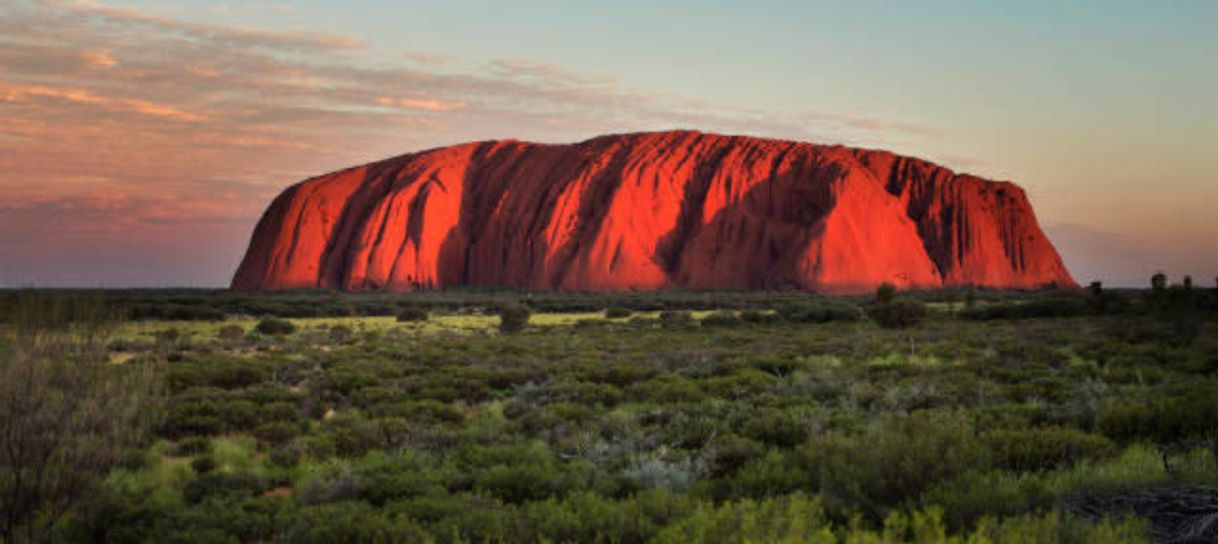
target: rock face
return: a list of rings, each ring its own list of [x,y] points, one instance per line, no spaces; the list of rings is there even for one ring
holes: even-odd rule
[[[575,290],[652,290],[664,288],[803,289],[828,293],[864,293],[884,282],[916,288],[962,285],[1019,288],[1075,285],[1055,249],[1041,231],[1023,190],[1011,183],[989,181],[888,152],[754,138],[678,131],[600,137],[572,145],[546,145],[508,140],[471,143],[405,155],[301,181],[278,196],[260,220],[231,287],[243,290],[315,288],[415,290],[470,285]]]

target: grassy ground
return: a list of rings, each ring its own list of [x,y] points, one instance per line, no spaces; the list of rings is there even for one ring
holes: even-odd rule
[[[104,486],[60,526],[67,541],[527,542],[1143,542],[1162,525],[1144,510],[1103,506],[1162,496],[1159,504],[1180,504],[1180,496],[1214,496],[1207,512],[1218,513],[1218,431],[1218,326],[1200,301],[1181,311],[1149,297],[1112,312],[1088,299],[1021,298],[1010,302],[982,301],[969,315],[943,301],[903,327],[880,327],[875,305],[813,299],[738,310],[700,309],[686,316],[639,310],[624,318],[606,319],[603,312],[535,312],[521,334],[501,334],[497,317],[481,306],[435,309],[426,321],[399,324],[394,317],[292,317],[296,331],[276,337],[256,333],[257,320],[123,322],[116,328],[108,349],[111,360],[158,370],[168,397],[152,441],[109,472]],[[221,329],[235,324],[244,334],[222,338]]]

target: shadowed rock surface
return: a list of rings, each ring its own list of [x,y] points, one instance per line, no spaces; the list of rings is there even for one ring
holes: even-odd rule
[[[309,179],[285,190],[262,216],[231,286],[236,289],[336,288],[409,290],[473,285],[575,290],[650,290],[666,288],[803,289],[829,293],[864,293],[884,282],[919,288],[962,285],[1020,288],[1075,285],[1055,249],[1040,229],[1022,188],[1007,182],[993,182],[887,152],[746,137],[677,131],[605,136],[575,144],[549,145],[508,140],[471,143],[409,154]]]
[[[1130,515],[1145,519],[1150,523],[1153,541],[1159,544],[1212,544],[1218,541],[1218,488],[1203,486],[1189,487],[1159,487],[1078,495],[1067,500],[1063,508],[1071,514],[1096,521]]]

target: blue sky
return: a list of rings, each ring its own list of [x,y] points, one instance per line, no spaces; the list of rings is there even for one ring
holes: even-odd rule
[[[0,10],[0,95],[21,98],[0,103],[12,115],[0,128],[0,164],[16,165],[0,176],[0,189],[17,195],[15,204],[0,208],[0,249],[22,257],[0,265],[0,283],[224,285],[260,209],[277,190],[301,177],[397,153],[471,139],[513,137],[568,142],[601,133],[679,127],[885,148],[1026,187],[1044,226],[1079,280],[1141,285],[1156,268],[1206,279],[1218,274],[1218,252],[1206,250],[1218,234],[1218,182],[1209,163],[1218,143],[1218,6],[1216,2],[639,2],[342,2],[257,3],[175,2],[50,3],[20,1]],[[87,246],[89,260],[46,252],[49,209],[104,221],[108,213],[152,217],[124,227],[122,233],[148,229],[148,237],[97,238],[87,224],[55,241],[60,247]],[[102,152],[54,126],[65,119],[101,134],[134,134]],[[60,164],[31,189],[26,160],[83,153],[80,170]],[[170,237],[219,232],[198,254],[182,255]],[[134,121],[96,111],[104,108],[144,114]],[[312,110],[324,114],[326,125],[302,123]],[[155,149],[173,158],[149,159],[137,151]],[[215,147],[199,150],[200,133]],[[298,139],[297,149],[283,147],[284,138]]]

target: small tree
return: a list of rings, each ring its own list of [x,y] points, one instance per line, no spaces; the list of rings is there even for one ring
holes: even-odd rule
[[[892,302],[896,295],[897,291],[896,287],[893,284],[885,282],[879,286],[876,292],[876,302],[880,304],[884,304]]]
[[[40,317],[30,321],[17,320],[11,338],[0,338],[0,443],[0,542],[50,542],[54,525],[102,482],[129,450],[143,445],[161,412],[162,393],[154,366],[133,363],[109,364],[105,347],[108,327],[104,322],[74,320],[54,326]],[[21,303],[31,305],[21,319],[51,313],[51,301],[34,297]]]
[[[1152,276],[1151,281],[1152,289],[1156,292],[1163,292],[1167,287],[1167,277],[1165,273],[1161,272],[1157,272]]]
[[[1103,294],[1103,285],[1101,281],[1092,281],[1089,287],[1089,291],[1092,296],[1099,296]]]
[[[499,329],[501,333],[510,334],[515,334],[521,332],[527,325],[531,316],[531,312],[528,307],[518,304],[512,304],[502,307],[499,313],[500,322]]]
[[[1185,275],[1182,279],[1182,285],[1185,290],[1191,290],[1193,286],[1193,280],[1191,275]]]
[[[965,304],[966,308],[972,308],[976,306],[977,300],[977,296],[976,289],[971,285],[967,287],[965,294]]]

